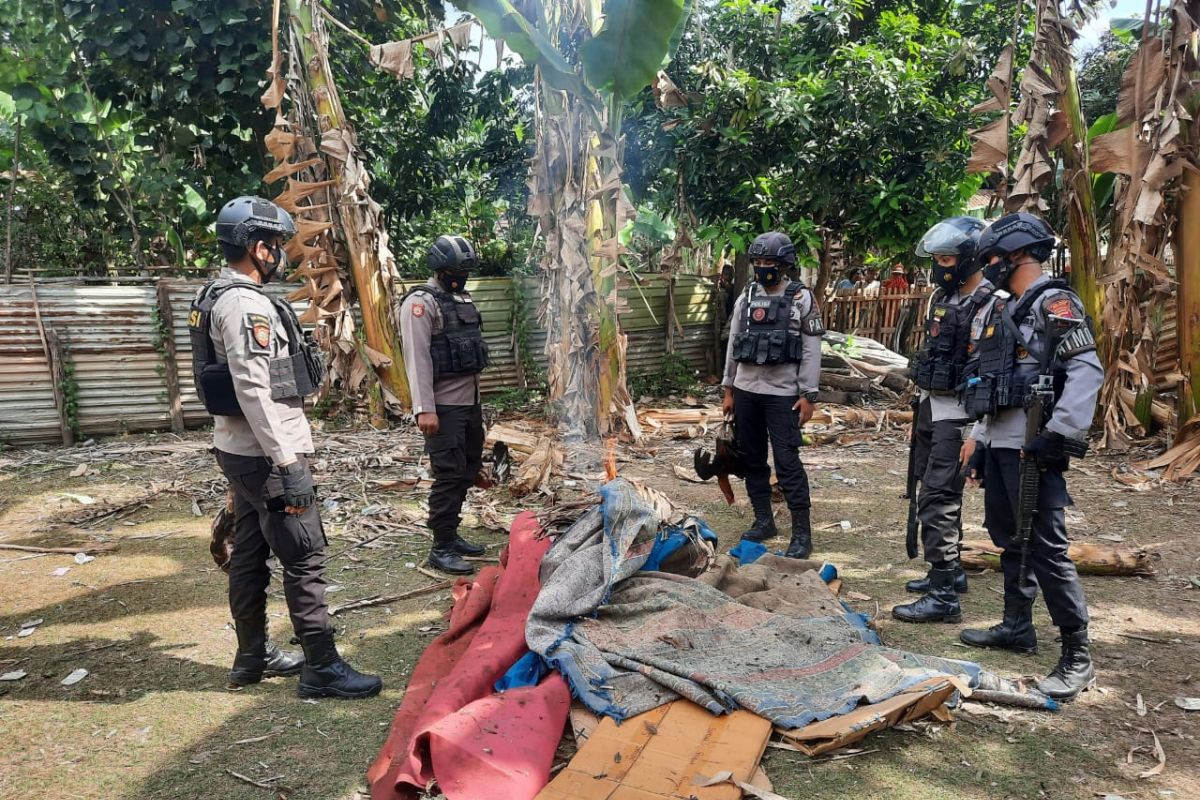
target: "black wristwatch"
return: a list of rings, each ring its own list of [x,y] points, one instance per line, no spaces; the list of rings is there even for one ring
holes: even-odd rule
[[[814,404],[818,401],[819,393],[816,391],[809,391],[803,395],[805,399]]]

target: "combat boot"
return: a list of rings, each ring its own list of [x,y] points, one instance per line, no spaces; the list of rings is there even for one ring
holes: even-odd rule
[[[1069,634],[1066,629],[1062,629],[1062,648],[1059,662],[1046,678],[1038,684],[1039,691],[1056,700],[1069,701],[1075,699],[1079,694],[1095,685],[1096,680],[1094,668],[1090,655],[1088,633],[1088,629],[1084,627]]]
[[[785,554],[788,558],[805,559],[811,555],[813,549],[811,533],[811,524],[808,510],[804,508],[803,512],[792,512],[791,538]]]
[[[455,539],[460,538],[456,532],[434,531],[434,542],[431,548],[427,563],[434,568],[450,574],[461,575],[471,574],[475,571],[473,565],[464,559],[455,546]]]
[[[304,664],[304,656],[281,650],[268,639],[267,622],[264,616],[260,619],[235,620],[235,629],[238,641],[238,648],[229,677],[230,684],[239,687],[259,683],[265,677],[284,677],[299,674]]]
[[[957,623],[961,621],[961,609],[955,587],[957,572],[955,566],[931,569],[929,576],[929,591],[923,596],[912,603],[895,606],[892,610],[892,614],[895,619],[905,622],[916,623],[934,622]]]
[[[1037,644],[1036,631],[1032,623],[1032,601],[1021,598],[1010,599],[1006,596],[1004,617],[1002,621],[986,630],[976,629],[965,629],[960,634],[960,640],[967,645],[978,647],[1007,649],[1022,654],[1037,653]]]
[[[335,644],[332,630],[305,636],[302,642],[306,659],[298,687],[298,695],[303,698],[334,697],[348,699],[368,698],[376,695],[382,690],[382,681],[379,677],[360,673],[341,658]]]
[[[448,541],[449,545],[452,550],[460,555],[477,557],[483,555],[487,549],[484,546],[476,544],[464,538],[459,534],[456,531]]]
[[[918,594],[924,594],[928,592],[930,588],[929,578],[933,568],[925,577],[908,581],[905,586],[907,592]],[[955,578],[954,587],[956,594],[961,595],[968,593],[969,590],[967,576],[959,561],[959,564],[955,570]]]
[[[754,521],[748,530],[742,534],[742,538],[754,542],[762,542],[779,535],[775,524],[771,506],[771,499],[769,495],[763,498],[751,498],[751,502],[755,515]]]

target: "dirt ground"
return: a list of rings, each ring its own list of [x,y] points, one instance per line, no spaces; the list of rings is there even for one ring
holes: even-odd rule
[[[25,674],[0,684],[0,798],[192,798],[348,800],[365,792],[365,770],[382,743],[408,676],[426,643],[442,629],[448,591],[336,616],[340,645],[353,664],[384,676],[384,694],[365,702],[300,701],[292,679],[278,679],[235,693],[225,688],[234,641],[225,600],[225,580],[207,555],[208,524],[222,487],[204,447],[204,433],[184,436],[127,437],[74,448],[0,451],[0,544],[76,548],[96,541],[116,546],[81,565],[73,556],[0,550],[0,675]],[[1175,697],[1200,697],[1200,561],[1193,547],[1200,524],[1198,485],[1129,487],[1111,476],[1126,460],[1090,457],[1069,479],[1077,505],[1068,518],[1073,539],[1153,547],[1161,554],[1154,577],[1085,577],[1100,688],[1056,714],[983,707],[957,713],[955,725],[920,725],[871,737],[850,751],[815,760],[769,748],[763,765],[783,797],[928,798],[1200,798],[1199,714],[1177,708]],[[971,650],[957,644],[958,625],[912,626],[892,621],[889,608],[908,599],[902,584],[923,570],[903,554],[905,434],[897,429],[803,451],[813,485],[817,554],[838,565],[853,607],[874,616],[884,641],[893,646],[981,663],[1008,676],[1042,676],[1056,661],[1055,633],[1041,604],[1036,615],[1042,651],[1029,657]],[[428,585],[433,580],[417,570],[429,541],[418,524],[421,487],[382,489],[376,483],[414,474],[420,447],[412,433],[355,432],[322,434],[320,472],[330,544],[331,605]],[[683,482],[670,466],[689,464],[693,442],[655,441],[642,452],[621,450],[621,474],[644,478],[708,520],[728,548],[748,522],[746,506],[725,507],[715,486]],[[999,574],[972,575],[963,625],[991,624],[1002,609]],[[487,520],[520,507],[501,491],[468,501]],[[969,494],[967,538],[981,538],[982,493]],[[270,607],[273,630],[284,639],[290,632],[277,582]],[[497,553],[503,536],[481,530],[477,534]],[[126,509],[121,502],[145,497],[152,486],[170,489]],[[89,674],[71,687],[61,682],[77,668]]]

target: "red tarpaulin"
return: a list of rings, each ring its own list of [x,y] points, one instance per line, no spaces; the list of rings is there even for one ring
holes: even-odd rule
[[[552,671],[539,685],[495,694],[492,685],[527,651],[524,633],[527,615],[540,589],[538,572],[542,557],[549,548],[549,539],[536,539],[540,527],[533,513],[525,511],[515,519],[501,565],[484,568],[473,581],[464,578],[455,585],[448,630],[429,644],[415,668],[385,745],[367,773],[373,800],[414,799],[434,778],[448,800],[522,800],[535,797],[548,781],[552,759],[564,729],[571,696],[560,674]]]

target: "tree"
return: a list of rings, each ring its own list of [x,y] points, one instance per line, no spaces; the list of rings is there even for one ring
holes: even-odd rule
[[[1094,121],[1115,111],[1122,77],[1130,60],[1137,49],[1137,41],[1128,30],[1105,31],[1096,45],[1083,53],[1079,58],[1078,80],[1081,97],[1081,110],[1087,120]]]

